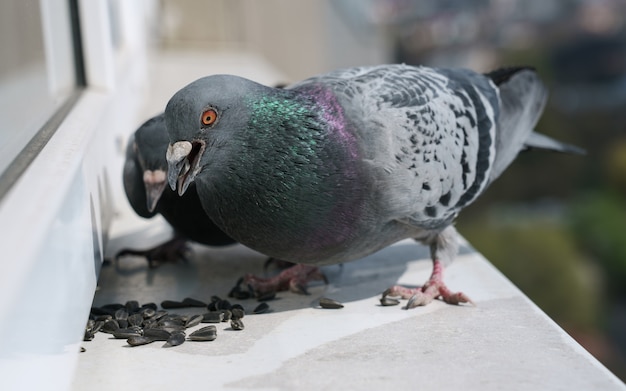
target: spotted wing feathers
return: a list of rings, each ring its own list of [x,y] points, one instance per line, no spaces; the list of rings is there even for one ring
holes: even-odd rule
[[[366,159],[383,170],[381,186],[394,188],[389,199],[382,200],[393,206],[391,212],[399,219],[425,227],[442,226],[448,224],[460,208],[474,200],[488,182],[490,168],[494,158],[493,143],[498,104],[496,87],[484,76],[465,70],[445,70],[397,65],[340,70],[324,76],[324,83],[333,85],[334,92],[346,100],[344,106],[359,128],[364,142],[362,146]]]
[[[381,185],[396,189],[384,193],[390,198],[383,201],[395,206],[398,219],[420,226],[434,228],[448,225],[461,209],[475,200],[484,190],[512,161],[521,149],[532,145],[532,140],[546,141],[536,136],[533,130],[545,104],[547,92],[533,69],[525,67],[500,69],[485,75],[464,69],[442,69],[401,65],[386,65],[340,70],[302,82],[292,88],[312,83],[321,83],[331,87],[336,95],[343,99],[345,110],[354,123],[363,141],[361,147],[369,164],[377,167],[385,173],[379,176]]]

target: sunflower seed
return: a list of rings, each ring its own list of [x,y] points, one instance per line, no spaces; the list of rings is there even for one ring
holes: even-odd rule
[[[95,321],[93,326],[92,326],[91,330],[93,333],[97,333],[101,329],[104,324],[104,322],[102,321]]]
[[[112,319],[108,319],[110,320],[105,321],[100,331],[111,334],[120,328],[118,322]]]
[[[162,318],[158,323],[159,326],[166,327],[184,327],[186,322],[180,319],[174,318]]]
[[[152,318],[156,313],[156,311],[154,309],[150,308],[142,308],[139,312],[142,316],[145,319]]]
[[[329,309],[339,309],[344,307],[345,306],[341,303],[335,300],[324,297],[319,300],[319,303],[322,308]]]
[[[130,315],[128,318],[128,324],[131,326],[141,326],[143,322],[143,318],[144,319],[142,315],[138,313],[137,313]]]
[[[158,321],[153,318],[147,318],[149,319],[145,319],[142,323],[143,328],[146,329],[153,328],[157,326],[158,326]]]
[[[158,310],[153,317],[153,319],[159,320],[164,317],[168,315],[168,311],[162,310]]]
[[[187,306],[182,303],[177,301],[169,300],[165,300],[161,302],[161,307],[164,309],[166,309],[183,308]]]
[[[232,308],[231,311],[232,314],[231,319],[240,319],[244,317],[245,316],[245,312],[243,308]]]
[[[194,315],[189,318],[185,325],[186,328],[190,328],[195,326],[201,323],[203,319],[203,315]]]
[[[142,332],[145,337],[153,338],[152,339],[160,341],[166,341],[170,338],[171,334],[171,333],[163,329],[154,328],[150,329],[146,329]]]
[[[222,322],[228,322],[232,317],[232,311],[230,310],[220,310],[221,313],[223,313],[223,318]]]
[[[269,306],[266,302],[262,302],[251,312],[254,314],[258,314],[265,313],[269,311]]]
[[[164,330],[170,333],[172,333],[185,330],[185,326],[159,326],[155,328],[159,329]]]
[[[124,328],[128,327],[128,316],[129,316],[128,312],[125,307],[117,310],[114,315],[115,320],[118,322],[120,328]]]
[[[203,323],[218,323],[222,322],[224,318],[224,314],[220,312],[214,311],[210,312],[208,312],[203,314],[202,324]]]
[[[124,308],[124,305],[119,303],[114,303],[110,304],[107,304],[100,307],[98,308],[102,311],[107,313],[111,315],[114,315],[115,311],[116,311],[121,308]]]
[[[136,312],[140,307],[138,301],[134,300],[130,300],[125,303],[125,307],[129,314]]]
[[[380,302],[382,306],[392,306],[400,304],[400,300],[392,298],[385,296],[380,299]]]
[[[95,336],[95,332],[92,332],[94,331],[90,329],[86,329],[84,335],[83,341],[92,341]]]
[[[215,326],[211,325],[206,327],[201,328],[193,332],[189,335],[188,339],[194,341],[212,341],[216,339],[217,335],[217,330]]]
[[[241,319],[237,318],[233,318],[235,319],[231,319],[231,328],[234,330],[242,330],[244,329],[244,325]]]
[[[140,307],[143,309],[144,308],[149,308],[155,310],[153,311],[157,311],[158,309],[158,307],[156,303],[151,302],[149,303],[144,304]]]
[[[148,337],[142,336],[131,336],[131,337],[127,339],[127,343],[131,346],[136,346],[145,345],[154,342],[154,340]]]
[[[128,311],[124,308],[120,308],[115,312],[114,317],[118,322],[121,320],[127,320],[129,315]]]
[[[199,300],[187,297],[186,299],[185,297],[181,303],[186,305],[188,307],[205,307],[208,305],[207,304]]]
[[[131,337],[137,336],[141,336],[141,332],[135,329],[129,328],[125,328],[127,329],[119,329],[112,333],[113,337],[117,339],[127,339]]]
[[[229,291],[228,297],[234,298],[240,300],[244,300],[248,299],[252,297],[252,294],[248,291],[240,289],[242,288],[238,285],[234,287],[233,287],[230,292]]]
[[[179,332],[175,332],[171,334],[170,338],[168,339],[164,345],[164,347],[177,346],[183,344],[185,341],[186,334],[184,332],[180,331]]]
[[[108,320],[112,320],[113,318],[113,316],[108,314],[106,315],[99,315],[95,317],[94,318],[95,321],[103,321],[103,322]]]

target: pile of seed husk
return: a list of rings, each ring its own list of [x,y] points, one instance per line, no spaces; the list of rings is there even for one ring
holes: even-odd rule
[[[92,307],[85,331],[84,341],[91,341],[98,332],[111,334],[115,339],[126,339],[129,346],[138,346],[147,344],[157,341],[165,341],[163,347],[170,347],[180,345],[186,341],[214,341],[217,337],[217,329],[215,325],[210,325],[196,330],[187,335],[188,329],[203,323],[215,323],[230,322],[232,330],[244,330],[244,324],[242,320],[245,315],[245,309],[239,304],[233,304],[214,295],[208,304],[192,298],[186,298],[181,301],[164,300],[161,304],[161,310],[154,302],[141,305],[135,300],[128,301],[124,304],[108,304],[98,307]],[[179,308],[188,308],[191,307],[203,308],[204,312],[193,315],[183,315],[170,312],[169,310]],[[267,303],[262,302],[252,312],[256,314],[270,311]]]

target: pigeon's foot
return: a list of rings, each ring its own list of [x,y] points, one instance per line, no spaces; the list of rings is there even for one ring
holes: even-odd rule
[[[433,271],[430,278],[423,286],[416,288],[409,288],[397,285],[390,288],[383,292],[382,297],[384,298],[388,296],[399,297],[409,300],[405,308],[410,309],[419,306],[427,305],[435,299],[440,298],[447,303],[454,304],[468,303],[474,305],[472,301],[468,296],[461,292],[451,292],[443,282],[443,264],[438,260],[433,260]]]
[[[309,281],[321,280],[327,283],[325,275],[315,266],[300,264],[296,264],[284,270],[274,277],[266,278],[259,277],[248,273],[243,279],[242,283],[255,292],[257,296],[264,295],[268,293],[289,290],[296,293],[304,294],[308,294],[307,287]]]
[[[163,263],[171,263],[181,261],[179,260],[187,261],[187,255],[190,250],[186,239],[177,236],[172,239],[155,247],[145,250],[123,249],[118,252],[115,257],[116,261],[120,258],[126,256],[140,256],[145,257],[148,262],[150,268],[154,268]]]

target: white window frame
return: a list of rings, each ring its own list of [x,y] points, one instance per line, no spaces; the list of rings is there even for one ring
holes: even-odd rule
[[[121,177],[124,141],[141,120],[140,114],[147,89],[148,22],[159,4],[151,0],[79,0],[79,15],[87,85],[45,145],[0,200],[0,248],[3,260],[3,271],[0,275],[0,329],[8,343],[3,343],[0,353],[0,375],[3,389],[69,389],[103,256],[107,230],[119,199],[123,200]],[[114,49],[111,40],[111,27],[108,1],[118,2],[121,45]],[[45,18],[44,29],[53,28],[55,22]],[[51,12],[47,4],[42,4],[42,12]],[[63,82],[55,78],[53,69],[51,84]]]

